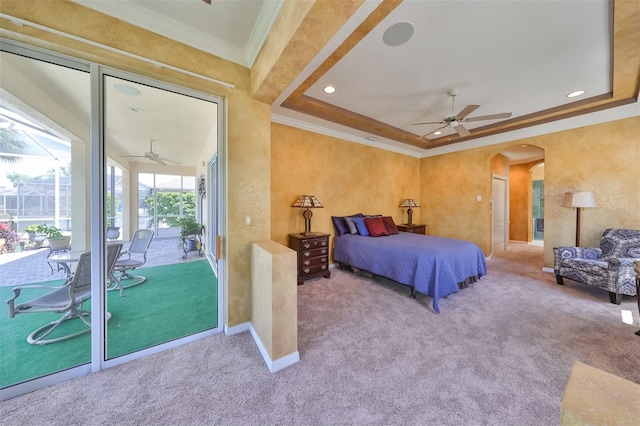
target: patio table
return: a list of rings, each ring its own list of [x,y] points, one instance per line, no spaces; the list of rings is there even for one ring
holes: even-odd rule
[[[48,257],[47,261],[50,262],[57,263],[62,266],[68,277],[71,273],[70,263],[79,262],[80,255],[85,251],[81,250],[74,251],[67,251],[62,253],[54,254]]]

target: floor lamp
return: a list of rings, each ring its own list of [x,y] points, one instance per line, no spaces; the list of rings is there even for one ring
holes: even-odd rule
[[[575,246],[580,247],[580,217],[582,208],[588,208],[597,207],[594,195],[590,192],[575,192],[571,193],[565,193],[562,207],[576,208],[576,241]]]

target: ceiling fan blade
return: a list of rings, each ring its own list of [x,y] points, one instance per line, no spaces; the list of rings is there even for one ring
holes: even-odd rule
[[[419,137],[418,139],[421,139],[431,135],[438,131],[447,127],[448,125],[449,124],[445,124],[441,126]]]
[[[181,164],[180,162],[176,161],[161,157],[158,158],[158,159],[165,162],[176,164]]]
[[[469,122],[485,120],[502,119],[511,117],[512,113],[508,112],[510,113],[500,113],[488,115],[473,117],[465,119],[464,120],[465,122]]]
[[[146,157],[153,161],[161,165],[167,165],[163,160],[158,157]]]
[[[210,5],[211,4],[211,0],[203,0],[204,2]]]
[[[144,155],[124,155],[121,157],[126,158],[146,158],[146,156]]]
[[[412,125],[416,125],[433,124],[443,124],[446,122],[440,121],[426,121],[424,122],[420,122],[412,123]]]
[[[464,137],[470,135],[470,132],[461,124],[460,124],[454,128],[460,137]]]
[[[456,115],[459,121],[463,119],[468,115],[480,107],[480,105],[469,105],[466,107]]]

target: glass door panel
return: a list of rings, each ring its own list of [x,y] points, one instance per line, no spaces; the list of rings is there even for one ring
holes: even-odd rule
[[[0,388],[17,385],[91,362],[90,305],[86,291],[93,283],[83,281],[85,291],[66,309],[51,301],[37,298],[47,295],[63,302],[71,301],[66,287],[72,285],[71,274],[77,267],[80,253],[87,250],[89,224],[86,217],[89,195],[86,191],[88,176],[85,166],[88,162],[90,118],[90,80],[87,67],[79,66],[82,70],[72,68],[70,61],[59,59],[63,66],[3,51],[0,55],[1,80],[0,107],[0,302]]]
[[[123,179],[121,207],[122,222],[136,225],[129,227],[123,226],[122,239],[126,253],[116,265],[107,297],[107,310],[112,315],[107,324],[106,359],[111,359],[215,328],[218,320],[217,281],[209,262],[198,252],[184,252],[181,236],[180,219],[186,216],[197,218],[195,198],[195,175],[202,153],[217,143],[217,104],[157,87],[142,79],[105,76],[103,81],[105,94],[105,140],[109,161],[118,164],[127,179]],[[153,237],[147,247],[141,235],[152,233]]]

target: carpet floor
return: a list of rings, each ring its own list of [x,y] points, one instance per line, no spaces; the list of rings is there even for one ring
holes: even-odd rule
[[[3,425],[104,425],[209,425],[340,425],[344,424],[401,425],[558,425],[561,401],[571,367],[577,360],[640,384],[640,338],[633,334],[638,328],[638,313],[635,298],[625,297],[621,305],[609,304],[607,292],[569,281],[558,287],[553,275],[542,271],[542,248],[523,244],[510,244],[510,249],[490,259],[487,278],[440,301],[441,315],[432,312],[430,297],[408,298],[408,288],[383,279],[333,269],[331,279],[317,279],[298,287],[299,350],[301,361],[275,374],[269,373],[249,332],[227,337],[221,334],[138,360],[2,402],[0,408]],[[633,311],[634,325],[621,322],[621,310]]]

